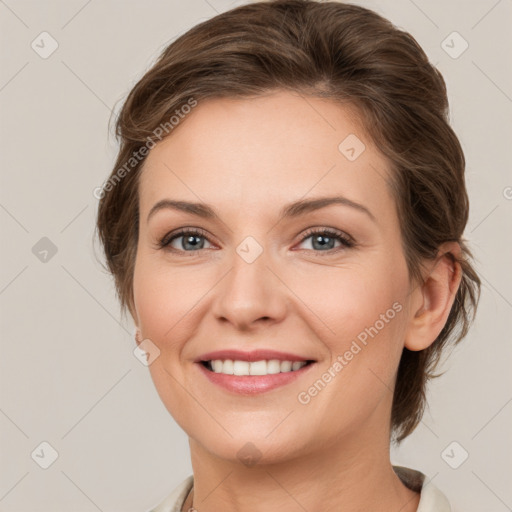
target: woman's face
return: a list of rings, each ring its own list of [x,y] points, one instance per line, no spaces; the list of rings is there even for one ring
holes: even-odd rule
[[[376,439],[387,438],[393,386],[410,316],[410,286],[394,201],[386,183],[389,173],[387,163],[345,108],[327,100],[280,92],[268,96],[242,100],[222,99],[200,102],[173,132],[149,152],[140,181],[140,227],[134,278],[135,319],[143,339],[149,339],[161,352],[148,368],[164,405],[199,448],[224,459],[266,462],[289,459],[300,453],[328,450],[337,442],[352,440],[348,445],[371,448]],[[294,373],[284,361],[313,361]],[[236,360],[235,364],[213,362],[217,374],[200,361]],[[336,203],[309,203],[323,198],[341,198]],[[259,374],[269,375],[230,375],[229,372]],[[182,207],[172,207],[170,201],[179,202]]]

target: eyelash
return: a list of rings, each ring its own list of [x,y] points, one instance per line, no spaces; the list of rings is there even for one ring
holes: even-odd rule
[[[352,248],[356,246],[356,242],[349,236],[340,231],[329,228],[309,228],[299,242],[301,244],[310,237],[317,234],[323,235],[327,235],[328,238],[333,238],[341,242],[341,246],[323,251],[316,251],[312,249],[311,250],[316,253],[325,253],[325,255],[332,255],[342,250]],[[167,250],[176,253],[190,253],[191,256],[200,251],[186,251],[170,247],[170,243],[176,239],[185,235],[203,237],[211,243],[205,231],[198,228],[191,229],[189,228],[183,228],[174,233],[170,233],[164,236],[158,243],[158,248]],[[303,250],[310,250],[308,249],[300,249]]]

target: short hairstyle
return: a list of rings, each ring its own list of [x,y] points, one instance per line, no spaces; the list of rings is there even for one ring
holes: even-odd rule
[[[418,351],[403,350],[397,373],[392,406],[390,431],[397,445],[414,430],[422,418],[426,402],[427,380],[440,376],[433,373],[446,346],[456,344],[465,336],[476,311],[480,293],[480,279],[471,264],[472,257],[463,238],[469,207],[464,175],[465,159],[459,140],[449,125],[447,92],[444,80],[413,37],[376,13],[363,7],[331,1],[295,0],[270,0],[244,5],[218,15],[195,26],[166,47],[154,64],[130,91],[115,123],[120,146],[114,169],[102,190],[98,209],[97,230],[122,308],[134,314],[133,277],[138,237],[138,182],[148,145],[160,139],[161,126],[169,126],[169,119],[192,100],[199,102],[209,98],[249,98],[283,90],[334,101],[355,109],[364,131],[388,161],[392,172],[388,183],[396,203],[404,251],[411,280],[421,283],[423,263],[434,259],[442,242],[457,241],[463,249],[458,261],[462,270],[462,279],[446,323],[436,340],[426,349]]]

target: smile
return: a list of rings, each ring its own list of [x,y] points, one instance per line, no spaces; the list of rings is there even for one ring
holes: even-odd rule
[[[213,360],[199,361],[194,365],[206,379],[209,384],[234,394],[243,395],[258,395],[290,384],[312,370],[316,365],[316,361],[262,360],[255,361],[231,360],[223,360]]]
[[[292,372],[299,370],[312,361],[295,361],[279,360],[275,359],[255,361],[252,362],[240,360],[222,360],[218,359],[216,360],[204,361],[203,364],[208,370],[226,375],[245,376],[261,376]]]

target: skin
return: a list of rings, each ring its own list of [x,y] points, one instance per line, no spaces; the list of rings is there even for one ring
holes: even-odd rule
[[[150,339],[161,352],[149,367],[154,384],[166,408],[188,435],[194,474],[194,507],[200,511],[354,511],[369,510],[415,512],[420,495],[406,488],[395,474],[390,463],[389,423],[396,372],[403,347],[418,351],[431,345],[444,326],[460,280],[460,267],[442,254],[460,251],[456,243],[441,246],[438,261],[425,263],[425,284],[411,283],[402,247],[399,221],[388,184],[389,164],[364,133],[353,110],[326,100],[279,91],[253,99],[218,99],[201,102],[171,134],[153,148],[146,159],[139,186],[140,225],[134,277],[134,320],[142,339]],[[317,361],[307,374],[287,385],[259,395],[248,396],[231,393],[209,382],[193,360],[206,352],[229,348],[248,350],[263,348],[291,352]],[[300,404],[298,398],[348,349],[360,333],[373,324],[397,302],[403,307],[308,404]],[[294,200],[340,195],[366,207],[375,218],[347,205],[332,205],[299,217],[277,221],[281,208]],[[161,209],[147,220],[151,208],[162,198],[206,203],[215,208],[219,219],[207,219],[171,209]],[[312,244],[314,237],[301,241],[308,228],[331,228],[350,235],[357,245],[345,249],[338,240],[330,251]],[[208,238],[199,238],[199,250],[182,245],[186,237],[174,239],[175,252],[157,247],[166,234],[183,227],[202,228]],[[337,147],[350,134],[356,134],[367,147],[355,161],[349,161]],[[253,263],[247,263],[235,250],[248,235],[254,238],[264,251]],[[246,466],[236,454],[249,442],[257,464]],[[183,510],[193,505],[189,499]]]

